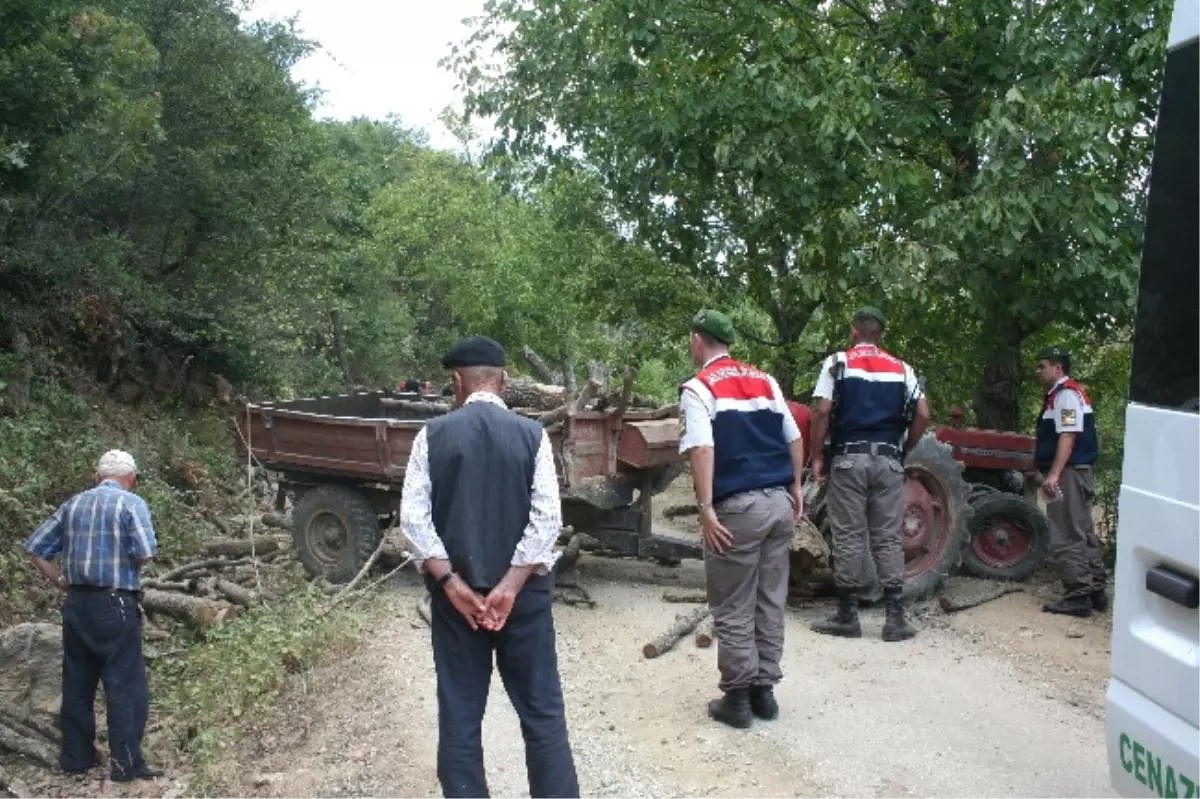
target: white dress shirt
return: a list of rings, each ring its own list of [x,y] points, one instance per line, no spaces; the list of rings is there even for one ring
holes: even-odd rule
[[[561,507],[557,475],[555,471],[552,446],[548,435],[543,431],[532,485],[530,519],[511,559],[511,566],[536,566],[535,574],[548,574],[559,557],[554,548],[562,528]],[[431,486],[426,430],[422,428],[414,439],[403,484],[400,516],[401,530],[413,546],[413,562],[420,571],[426,558],[445,559],[449,557],[432,519]],[[464,404],[486,402],[508,409],[502,399],[491,392],[481,391],[470,395]]]

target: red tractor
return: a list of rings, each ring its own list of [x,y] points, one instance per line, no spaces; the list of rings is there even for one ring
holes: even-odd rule
[[[1029,475],[1035,472],[1033,436],[962,427],[961,412],[951,414],[951,425],[933,427],[906,457],[905,513],[902,528],[905,563],[905,599],[912,600],[930,599],[940,590],[947,576],[959,567],[976,576],[1004,580],[1022,580],[1033,574],[1047,559],[1050,528],[1033,495],[1025,496],[1032,485]],[[830,533],[824,505],[824,485],[809,481],[806,486],[808,517],[829,543]],[[874,561],[868,553],[863,564],[869,589],[863,592],[864,602],[876,601],[882,596],[875,579]]]

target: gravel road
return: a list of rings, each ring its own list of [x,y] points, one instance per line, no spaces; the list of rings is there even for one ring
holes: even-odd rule
[[[686,589],[703,585],[699,563],[666,570],[646,564],[584,557],[575,573],[599,604],[592,610],[555,605],[560,661],[574,751],[584,796],[1109,796],[1103,737],[1103,695],[1107,661],[1108,619],[1066,620],[1039,613],[1038,587],[950,617],[930,606],[918,610],[919,637],[897,645],[880,642],[881,610],[866,611],[864,640],[851,641],[821,637],[808,631],[808,622],[830,611],[825,603],[789,610],[780,720],[740,732],[716,725],[705,716],[705,701],[716,695],[715,648],[697,649],[689,637],[659,659],[644,660],[640,647],[687,607],[661,602],[663,588]],[[360,648],[304,679],[273,719],[221,768],[230,794],[268,796],[441,796],[435,775],[436,731],[435,684],[427,630],[413,609],[422,588],[410,574],[380,597],[391,613]],[[528,796],[519,724],[496,675],[483,731],[487,768],[493,796]]]

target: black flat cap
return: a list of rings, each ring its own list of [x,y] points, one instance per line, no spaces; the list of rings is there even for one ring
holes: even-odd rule
[[[478,366],[505,367],[506,357],[503,347],[497,342],[487,336],[473,336],[461,340],[451,347],[449,351],[443,356],[442,367],[449,369]]]

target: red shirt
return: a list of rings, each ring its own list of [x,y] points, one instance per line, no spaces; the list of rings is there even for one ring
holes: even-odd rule
[[[811,411],[809,407],[800,403],[789,400],[787,405],[801,433],[801,438],[804,443],[805,451],[805,462],[806,466],[810,462],[812,450],[810,440],[811,416]]]

